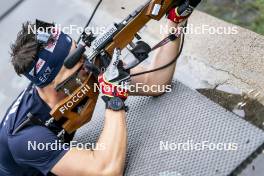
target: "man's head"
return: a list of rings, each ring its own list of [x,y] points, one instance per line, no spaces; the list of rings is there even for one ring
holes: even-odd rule
[[[40,45],[36,39],[36,35],[28,28],[34,29],[34,23],[27,22],[22,25],[22,30],[18,33],[16,41],[11,45],[11,61],[17,74],[25,76],[36,85],[40,89],[52,91],[61,82],[71,75],[77,70],[79,69],[82,63],[80,62],[74,67],[71,69],[66,69],[63,65],[64,60],[76,47],[76,43],[67,35],[61,32],[54,28],[55,31],[52,32],[52,40],[44,45]],[[55,96],[56,94],[54,91],[53,93]]]

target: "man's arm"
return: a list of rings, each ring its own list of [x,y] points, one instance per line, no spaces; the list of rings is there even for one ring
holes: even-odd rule
[[[58,163],[53,167],[52,172],[57,175],[61,176],[69,176],[76,175],[80,176],[95,175],[112,175],[117,176],[123,174],[125,160],[127,141],[127,133],[125,115],[125,111],[113,111],[107,109],[105,113],[105,118],[104,127],[100,137],[97,143],[104,146],[103,150],[78,150],[74,148],[68,151]]]
[[[133,71],[132,69],[132,74],[135,73],[150,69],[157,68],[166,64],[172,61],[177,55],[179,53],[180,39],[177,40],[173,42],[171,42],[160,48],[155,57],[152,63],[148,68],[144,69],[141,67],[136,67]],[[147,74],[133,78],[132,83],[132,84],[141,83],[150,86],[154,85],[159,86],[165,86],[171,83],[175,69],[176,64],[175,63],[165,69]],[[167,23],[169,27],[177,27],[177,24],[182,23],[187,20],[192,13],[194,9],[195,8],[196,8],[201,1],[202,0],[184,0],[180,5],[169,10],[168,14],[167,15],[168,21]],[[153,96],[162,94],[164,92],[154,92],[151,90],[147,92],[143,92],[143,90],[139,90],[138,92],[131,94],[138,95],[151,95]]]
[[[180,47],[181,39],[182,38],[179,38],[174,41],[170,42],[163,46],[158,49],[150,65],[148,66],[143,67],[140,65],[136,67],[131,70],[131,74],[132,74],[148,70],[151,70],[162,66],[172,61],[178,55]],[[141,83],[148,86],[155,85],[161,86],[170,84],[172,80],[174,72],[175,72],[176,62],[164,69],[150,73],[138,76],[132,78],[131,84],[136,86],[136,83]],[[139,89],[139,91],[134,93],[135,92],[131,92],[131,95],[145,95],[156,96],[161,94],[164,92],[151,92],[153,91],[143,92],[145,91]],[[173,22],[169,20],[167,20],[168,29],[173,27],[173,28],[177,27],[178,24]],[[163,35],[163,37],[167,37],[168,33]]]

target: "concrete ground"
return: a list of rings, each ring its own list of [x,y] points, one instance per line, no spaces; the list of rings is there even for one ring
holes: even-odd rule
[[[201,12],[195,11],[188,24],[196,26],[207,25],[215,27],[236,27],[238,33],[234,35],[224,35],[204,33],[205,34],[187,34],[183,52],[177,63],[177,70],[174,76],[185,84],[192,88],[212,88],[218,85],[222,85],[218,88],[236,92],[248,92],[253,89],[255,91],[249,95],[254,97],[258,93],[257,99],[264,104],[264,52],[263,48],[264,44],[264,37],[248,30],[232,25]],[[10,14],[0,22],[0,52],[1,56],[0,65],[0,119],[2,118],[7,108],[20,92],[28,83],[23,77],[16,76],[10,63],[9,48],[10,43],[15,40],[17,32],[19,31],[22,22],[29,20],[33,21],[37,18],[48,21],[54,21],[65,26],[72,24],[80,26],[85,25],[97,1],[93,0],[68,0],[67,2],[62,0],[48,0],[44,1],[36,0],[26,0]],[[139,5],[142,4],[142,0],[125,1],[115,0],[103,2],[90,26],[106,26],[114,22],[118,22]],[[159,41],[160,22],[151,22],[144,30],[144,38],[153,44]],[[4,1],[0,3],[0,14],[2,14],[17,1]],[[72,37],[77,39],[78,34],[73,32]]]

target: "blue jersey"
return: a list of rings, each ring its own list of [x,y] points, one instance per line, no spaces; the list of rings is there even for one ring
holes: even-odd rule
[[[44,122],[51,118],[49,113],[51,109],[39,96],[35,87],[30,85],[27,89],[23,91],[10,107],[0,125],[0,176],[20,176],[43,175],[47,175],[58,161],[63,157],[68,150],[68,148],[63,147],[59,147],[54,150],[47,148],[39,148],[38,145],[41,144],[42,146],[48,143],[55,143],[59,140],[55,132],[63,129],[57,124],[53,124],[52,129],[37,125],[30,125],[22,129],[15,134],[12,132],[24,121],[25,121],[29,112]]]

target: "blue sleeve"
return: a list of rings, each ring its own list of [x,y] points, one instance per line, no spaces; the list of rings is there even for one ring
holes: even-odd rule
[[[8,140],[8,144],[11,152],[14,159],[19,165],[33,167],[41,172],[46,176],[56,164],[66,153],[69,149],[69,147],[65,145],[60,144],[56,135],[48,129],[44,127],[40,126],[32,126],[22,130],[15,135],[9,136]]]

